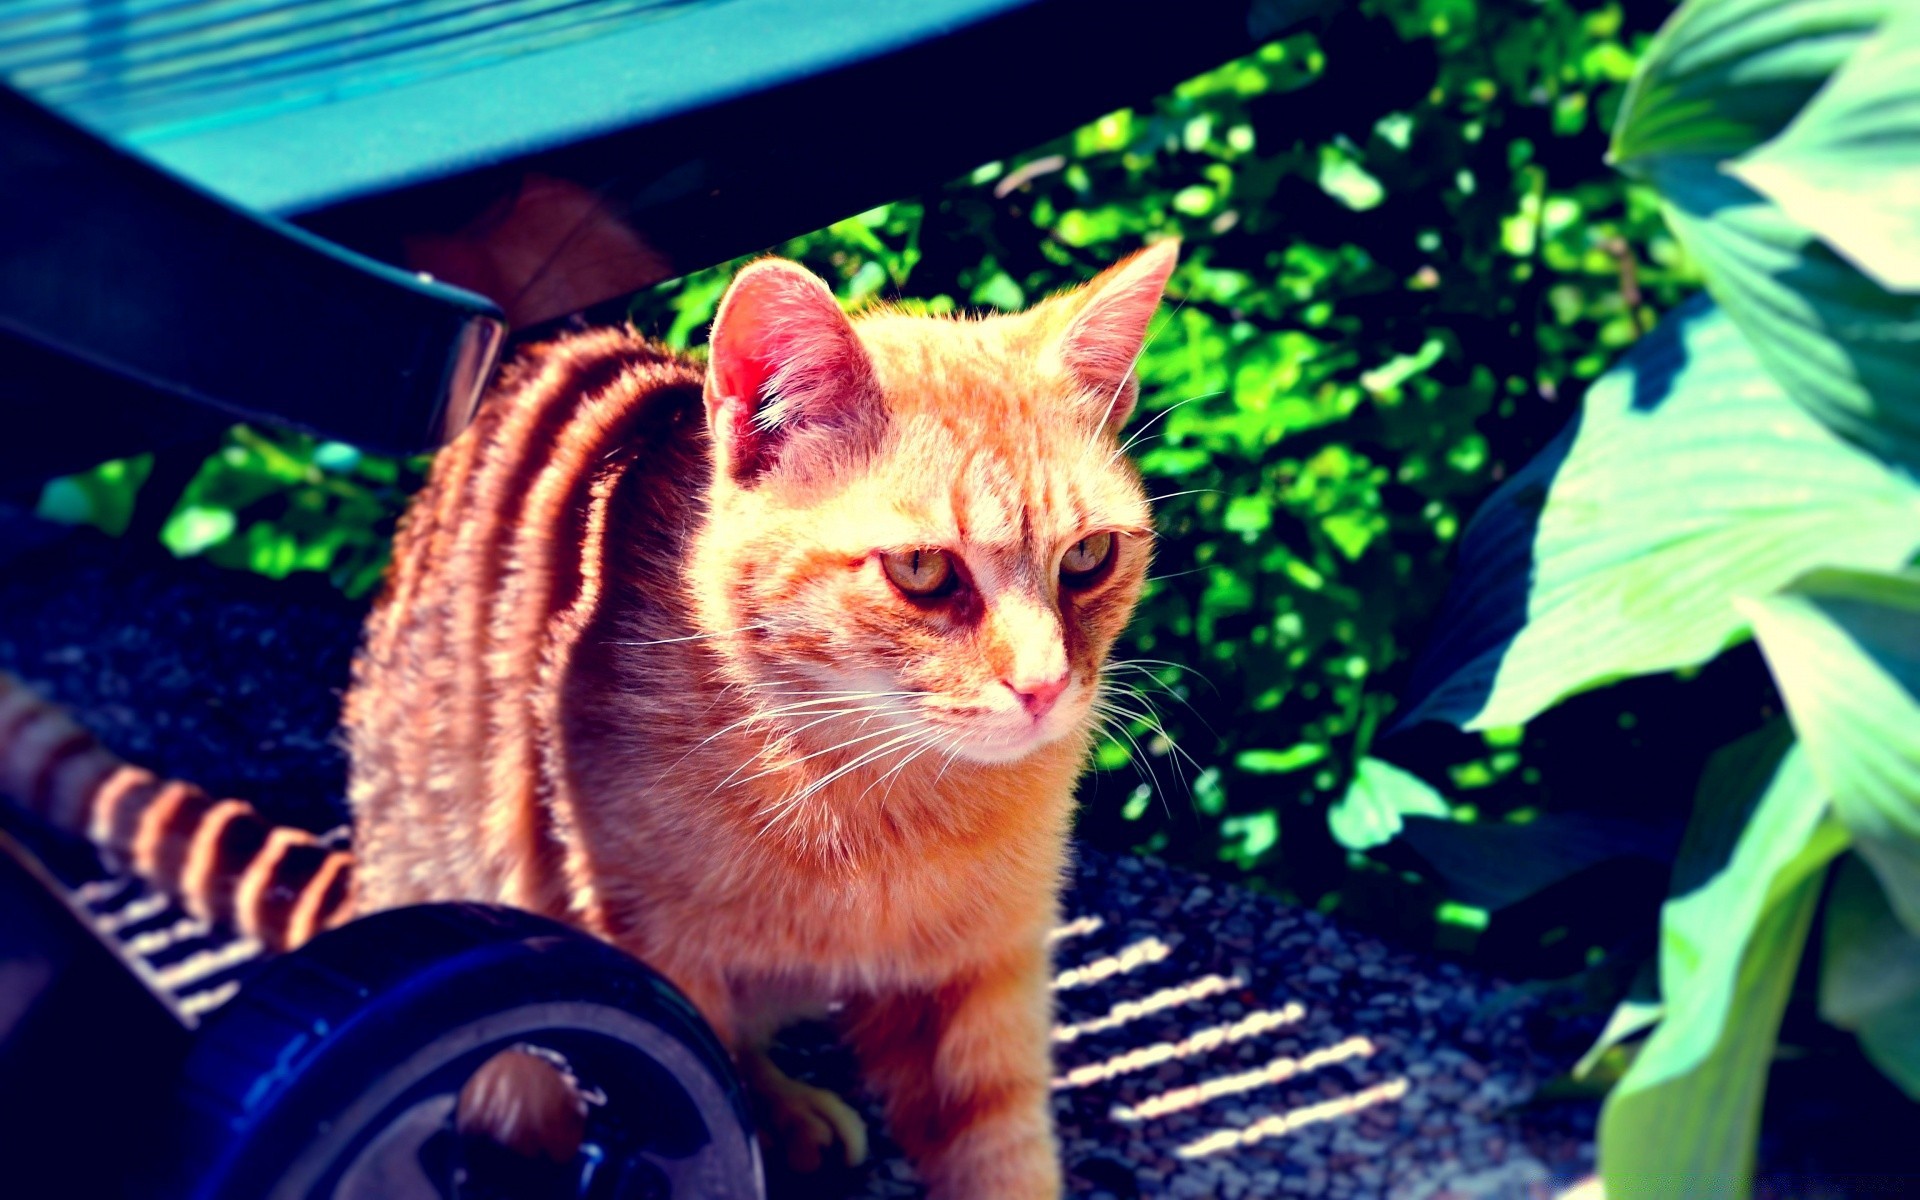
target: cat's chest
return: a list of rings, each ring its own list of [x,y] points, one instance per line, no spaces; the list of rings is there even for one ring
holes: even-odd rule
[[[682,913],[675,929],[664,933],[681,953],[698,953],[740,990],[770,990],[793,1001],[795,1012],[855,993],[938,984],[981,955],[1043,935],[1054,907],[1053,883],[1059,873],[1046,862],[1009,855],[957,855],[903,856],[832,875],[813,876],[776,862],[742,876],[728,895],[709,896],[698,914]]]

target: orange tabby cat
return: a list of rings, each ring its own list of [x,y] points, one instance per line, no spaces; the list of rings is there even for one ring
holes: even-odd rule
[[[122,764],[56,713],[0,678],[0,784],[67,827],[84,830],[201,910],[287,947],[355,913],[450,897],[505,902],[576,923],[645,959],[685,990],[736,1053],[796,1165],[865,1154],[861,1121],[839,1098],[784,1077],[763,1053],[776,1028],[837,1002],[867,1078],[936,1198],[1052,1198],[1062,1187],[1049,1118],[1047,931],[1056,919],[1074,783],[1089,753],[1092,708],[1109,648],[1135,608],[1150,551],[1149,505],[1116,440],[1136,398],[1133,366],[1177,253],[1163,242],[1027,313],[962,321],[878,311],[847,318],[820,282],[796,264],[766,259],[742,271],[720,304],[706,373],[622,331],[589,332],[530,350],[509,372],[474,425],[442,453],[403,523],[386,589],[369,622],[346,707],[355,831],[352,856],[264,822],[249,808]]]

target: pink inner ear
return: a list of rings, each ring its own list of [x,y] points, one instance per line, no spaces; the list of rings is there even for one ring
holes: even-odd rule
[[[843,423],[865,394],[868,364],[849,323],[824,284],[802,266],[773,258],[750,265],[736,277],[722,301],[712,329],[706,401],[710,427],[726,449],[736,473],[756,473],[770,463],[776,441],[787,427],[810,422]]]
[[[1125,422],[1138,389],[1131,377],[1134,365],[1142,349],[1152,317],[1160,305],[1166,284],[1178,260],[1178,240],[1159,241],[1104,272],[1086,286],[1087,297],[1062,338],[1060,353],[1068,369],[1106,402],[1110,400],[1107,423],[1113,429]]]

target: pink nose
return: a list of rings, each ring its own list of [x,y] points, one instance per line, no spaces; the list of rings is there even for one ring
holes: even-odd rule
[[[1012,681],[1003,681],[1016,695],[1030,714],[1037,719],[1045,715],[1069,685],[1069,675],[1065,673],[1052,680],[1037,682],[1023,681],[1019,683]]]

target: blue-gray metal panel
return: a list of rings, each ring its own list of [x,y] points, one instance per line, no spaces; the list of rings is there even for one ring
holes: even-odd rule
[[[1026,5],[1035,0],[403,0],[370,7],[367,0],[310,0],[290,5],[251,0],[128,0],[118,5],[63,0],[11,9],[0,21],[0,76],[89,127],[248,209],[292,215],[649,123],[870,59]],[[859,113],[845,113],[849,136],[857,136]]]

